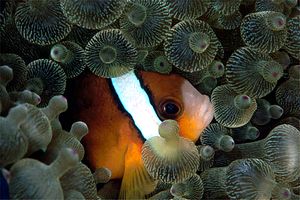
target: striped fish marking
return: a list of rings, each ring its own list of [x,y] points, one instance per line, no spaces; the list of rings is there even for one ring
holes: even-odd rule
[[[120,102],[129,115],[131,115],[133,122],[139,130],[142,135],[143,139],[146,140],[150,138],[158,135],[158,127],[161,121],[157,115],[155,110],[150,102],[150,98],[145,90],[141,85],[140,81],[134,72],[134,70],[120,77],[110,79]]]

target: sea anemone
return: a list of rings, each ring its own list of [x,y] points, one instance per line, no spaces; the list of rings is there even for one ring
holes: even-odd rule
[[[44,53],[48,52],[49,51],[47,47],[32,43],[27,40],[24,39],[17,29],[14,18],[9,18],[9,19],[6,24],[5,23],[4,29],[0,34],[1,45],[0,46],[1,53],[13,53],[18,55],[27,63],[40,58],[43,57]]]
[[[1,129],[0,136],[0,166],[3,167],[7,165],[15,162],[22,158],[26,154],[28,147],[28,142],[27,138],[23,132],[20,127],[25,120],[28,112],[27,108],[23,105],[19,105],[9,110],[7,117],[0,117],[0,131]]]
[[[171,199],[173,198],[173,195],[171,194],[169,189],[159,192],[148,199],[154,200],[158,200]]]
[[[212,9],[213,9],[217,12],[223,15],[231,15],[240,9],[239,8],[239,7],[242,1],[243,0],[237,0],[233,1],[229,0],[211,0],[211,5]]]
[[[163,51],[151,51],[145,58],[143,64],[143,68],[147,71],[153,71],[161,73],[169,74],[172,70],[172,66],[167,59],[167,57],[165,56]]]
[[[70,148],[75,149],[78,155],[78,159],[81,161],[83,159],[85,151],[83,146],[80,141],[84,135],[85,136],[88,132],[88,129],[86,124],[82,122],[74,122],[69,133],[61,128],[61,127],[52,125],[53,133],[53,137],[50,143],[47,148],[46,153],[47,154],[43,157],[44,162],[48,163],[52,162],[59,153],[61,149],[66,148]]]
[[[231,151],[234,147],[235,142],[234,141],[232,137],[227,134],[229,134],[229,130],[225,127],[220,124],[216,123],[212,123],[205,129],[200,137],[200,140],[202,144],[208,145],[217,149],[220,150],[227,152]]]
[[[299,90],[300,80],[294,79],[292,78],[288,80],[280,85],[279,86],[276,90],[275,97],[276,95],[276,101],[280,107],[281,106],[283,109],[285,114],[286,113],[295,114],[299,116],[300,110],[300,101]]]
[[[204,197],[211,198],[223,198],[227,196],[232,199],[269,199],[273,196],[281,192],[282,193],[289,190],[281,186],[275,179],[274,173],[270,165],[266,162],[260,159],[256,159],[241,159],[233,161],[229,166],[225,167],[220,167],[209,169],[205,171],[200,175],[203,182],[204,190]],[[277,190],[272,190],[276,187]]]
[[[57,158],[50,165],[46,165],[38,160],[27,158],[21,160],[16,163],[11,167],[10,172],[11,176],[9,185],[10,193],[10,198],[15,199],[43,199],[47,198],[56,199],[63,199],[63,191],[59,180],[67,171],[78,163],[78,155],[74,150],[67,148],[61,150]]]
[[[121,30],[127,34],[135,40],[136,46],[141,47],[150,47],[155,46],[162,42],[165,38],[171,26],[171,18],[168,7],[165,1],[155,0],[131,0],[128,4],[120,20],[120,24]]]
[[[238,49],[232,54],[228,60],[226,67],[226,78],[228,82],[230,87],[235,91],[239,93],[243,93],[248,95],[252,97],[263,97],[270,93],[274,89],[276,85],[278,80],[282,77],[283,73],[283,69],[281,65],[273,60],[268,54],[258,52],[258,51],[250,49],[249,47],[243,47]]]
[[[235,128],[231,129],[231,131],[230,135],[233,137],[234,141],[240,142],[244,142],[248,140],[253,141],[257,139],[260,135],[260,133],[258,129],[249,122],[245,125],[241,127],[237,128]]]
[[[12,17],[15,4],[15,2],[13,1],[1,1],[0,19],[0,32],[2,32],[6,24],[9,19],[10,18]]]
[[[278,50],[284,46],[287,38],[287,33],[286,16],[281,13],[272,11],[261,11],[263,12],[250,13],[244,17],[240,27],[242,37],[246,45],[258,51],[266,53],[270,53],[274,52]]]
[[[225,68],[222,62],[217,60],[213,60],[211,64],[206,68],[199,71],[191,72],[184,72],[180,71],[180,74],[190,81],[194,86],[200,93],[210,95],[214,88],[217,87],[218,82],[217,78],[223,77]]]
[[[211,95],[212,91],[217,87],[217,81],[214,77],[208,76],[207,76],[202,79],[202,80],[199,84],[195,85],[195,87],[199,92],[207,95]]]
[[[81,46],[81,47],[85,47],[90,40],[99,30],[88,29],[75,25],[72,28],[71,32],[68,35],[64,40],[69,41],[71,41]]]
[[[85,199],[81,192],[74,190],[66,190],[68,191],[63,191],[64,199],[67,200],[75,200],[73,199],[80,200],[85,200]]]
[[[173,26],[171,30],[166,39],[164,46],[166,55],[168,59],[173,65],[181,70],[191,72],[198,71],[207,67],[214,59],[217,53],[219,46],[218,40],[214,32],[210,26],[206,22],[198,20],[192,20],[188,21],[184,21],[180,22]]]
[[[52,59],[59,63],[62,67],[68,79],[69,78],[73,78],[81,74],[84,69],[85,69],[84,54],[84,49],[77,44],[73,42],[67,41],[65,41],[60,43],[53,46],[50,53]]]
[[[290,78],[298,80],[300,80],[300,65],[292,65],[289,69],[288,71]]]
[[[25,90],[21,91],[15,91],[9,92],[9,94],[10,100],[16,104],[28,103],[36,106],[37,105],[41,102],[41,100],[40,96],[35,93],[28,90]]]
[[[252,119],[251,120],[252,123],[258,125],[264,125],[270,122],[271,119],[279,119],[282,115],[284,111],[283,110],[280,106],[276,105],[271,105],[267,100],[263,99],[256,99],[257,104],[257,108],[253,115]]]
[[[13,79],[8,83],[6,87],[7,91],[9,91],[20,90],[25,83],[26,82],[27,74],[28,69],[23,59],[19,56],[15,54],[0,54],[0,66],[2,65],[6,65],[10,67],[12,69],[13,73]]]
[[[94,179],[96,183],[106,183],[110,181],[112,174],[111,170],[109,170],[109,169],[105,167],[101,167],[101,168],[96,169],[94,173],[93,174]]]
[[[61,66],[53,61],[46,59],[41,59],[30,62],[28,65],[28,69],[27,80],[25,88],[38,94],[41,98],[41,102],[38,106],[46,106],[48,102],[52,97],[56,95],[60,95],[64,93],[66,86],[66,76]]]
[[[206,12],[210,6],[210,0],[188,0],[184,1],[178,0],[167,0],[167,4],[168,3],[170,8],[170,12],[174,18],[181,20],[190,20],[198,18]]]
[[[41,149],[46,152],[47,146],[50,142],[52,138],[52,130],[49,119],[47,117],[40,109],[33,105],[29,104],[25,104],[26,109],[27,108],[28,112],[26,118],[26,120],[22,123],[20,127],[22,131],[26,136],[28,140],[29,146],[28,145],[27,155],[29,155],[40,149]]]
[[[283,12],[284,10],[284,1],[286,0],[256,0],[255,5],[255,11],[258,12],[264,11],[268,11]]]
[[[91,29],[100,29],[112,23],[120,17],[124,9],[127,2],[126,0],[109,0],[103,1],[75,0],[60,0],[61,7],[64,14],[70,22],[84,28]]]
[[[60,179],[61,185],[63,190],[66,191],[71,190],[75,190],[79,192],[83,195],[85,199],[97,199],[97,192],[96,183],[93,177],[93,175],[90,169],[85,165],[80,162],[65,173]]]
[[[110,78],[120,76],[132,70],[136,63],[137,55],[137,51],[130,42],[126,38],[124,34],[120,30],[116,29],[107,29],[99,32],[90,40],[85,49],[85,55],[86,63],[90,70],[95,74],[103,77]]]
[[[291,125],[296,128],[300,131],[300,119],[296,117],[290,116],[292,117],[286,117],[280,120],[278,124],[278,125],[282,124],[286,124]]]
[[[300,134],[299,130],[292,126],[287,124],[283,124],[277,126],[273,128],[265,139],[249,143],[236,144],[234,148],[231,152],[227,153],[228,162],[236,159],[247,158],[259,158],[269,163],[273,170],[277,180],[284,183],[288,183],[294,181],[299,177],[300,173],[300,166],[298,165],[300,158],[300,145],[299,147],[300,139]]]
[[[285,42],[283,47],[290,55],[299,60],[300,60],[299,50],[300,48],[300,32],[299,28],[300,24],[300,16],[295,16],[297,17],[289,18],[287,21],[287,30],[288,30],[286,42]]]
[[[170,192],[174,197],[178,197],[182,198],[199,200],[202,198],[203,192],[203,184],[201,179],[199,175],[195,174],[188,179],[180,183],[177,183],[173,184],[170,190]]]
[[[4,66],[0,66],[0,97],[1,107],[1,111],[0,113],[7,113],[7,112],[11,106],[11,103],[9,95],[7,91],[6,87],[8,84],[13,78],[13,72],[11,68],[9,66],[3,65]]]
[[[218,27],[227,30],[231,30],[235,29],[239,27],[242,21],[243,16],[242,15],[239,10],[229,15],[220,15],[217,20]]]
[[[199,167],[198,166],[198,171],[202,172],[209,168],[213,166],[213,160],[215,153],[215,151],[211,146],[207,145],[198,145],[197,147],[200,158]]]
[[[160,124],[159,128],[159,132],[160,136],[156,136],[149,139],[144,143],[142,150],[142,156],[144,163],[145,167],[150,175],[154,178],[162,181],[168,183],[176,183],[181,182],[190,177],[197,171],[199,162],[199,156],[197,148],[193,142],[185,138],[179,136],[179,128],[177,122],[173,120],[166,120]]]
[[[29,0],[18,4],[15,15],[15,20],[16,26],[22,37],[32,43],[42,45],[46,45],[53,44],[59,41],[68,35],[71,30],[71,25],[63,14],[60,5],[59,0]]]
[[[214,60],[208,67],[207,69],[209,74],[213,77],[215,78],[219,78],[223,76],[225,72],[225,68],[224,64],[220,61],[216,60]]]
[[[246,198],[253,199],[269,199],[271,196],[275,197],[280,193],[285,194],[286,191],[289,192],[289,189],[284,187],[275,181],[274,174],[271,167],[267,163],[262,160],[258,159],[246,159],[243,161],[238,160],[230,164],[227,170],[227,176],[225,184],[227,185],[226,190],[229,197],[233,199],[242,199]],[[289,194],[282,196],[282,199],[289,199]]]
[[[50,121],[51,122],[57,119],[58,117],[61,113],[66,111],[68,107],[67,99],[63,96],[62,95],[59,95],[52,97],[49,101],[47,106],[42,108],[41,109],[41,110],[47,117]]]
[[[212,93],[211,98],[212,103],[215,111],[214,115],[217,122],[226,127],[233,128],[240,127],[244,125],[249,122],[253,114],[257,107],[255,99],[253,99],[245,94],[241,94],[237,93],[227,84],[226,85],[222,85],[215,88]]]
[[[280,64],[281,64],[284,70],[288,68],[288,67],[291,63],[291,60],[288,54],[289,53],[287,53],[284,51],[277,51],[275,52],[270,54],[270,55],[273,59],[274,60]]]

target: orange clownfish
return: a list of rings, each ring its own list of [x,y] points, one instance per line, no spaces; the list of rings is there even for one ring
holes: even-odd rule
[[[152,72],[136,72],[132,71],[117,78],[105,79],[89,73],[85,73],[80,79],[75,81],[76,93],[72,98],[74,102],[72,106],[77,120],[81,120],[87,123],[90,131],[83,139],[86,153],[85,156],[89,166],[93,170],[100,167],[106,167],[110,169],[112,173],[112,179],[122,178],[121,188],[119,198],[141,198],[153,188],[153,181],[146,171],[143,165],[141,153],[141,149],[144,141],[151,137],[158,135],[158,127],[161,122],[166,119],[173,119],[177,121],[180,127],[180,133],[182,137],[188,138],[195,142],[199,137],[204,128],[210,123],[213,117],[213,109],[208,97],[199,93],[190,83],[179,75],[175,74],[165,75]]]

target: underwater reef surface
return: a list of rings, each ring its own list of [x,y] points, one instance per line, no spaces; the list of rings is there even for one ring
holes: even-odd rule
[[[300,199],[300,4],[297,0],[88,0],[0,0],[0,199],[209,199]]]

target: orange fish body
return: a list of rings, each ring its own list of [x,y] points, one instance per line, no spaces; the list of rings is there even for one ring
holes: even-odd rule
[[[142,124],[150,122],[152,120],[147,118],[149,111],[144,114],[137,115],[139,118],[129,112],[127,106],[119,99],[126,98],[130,100],[126,103],[135,103],[136,98],[129,92],[122,94],[118,92],[112,80],[99,77],[89,73],[83,75],[80,80],[76,80],[75,86],[77,92],[73,97],[74,103],[73,108],[76,119],[86,122],[89,127],[89,133],[84,137],[83,142],[86,153],[86,159],[90,167],[94,170],[100,167],[108,167],[112,172],[112,179],[119,178],[123,178],[121,189],[122,197],[127,198],[133,197],[140,198],[146,193],[153,189],[153,185],[147,189],[147,184],[151,185],[152,180],[143,167],[141,156],[141,148],[146,138],[134,120],[139,120]],[[152,72],[139,72],[134,75],[139,79],[142,90],[146,91],[154,110],[157,115],[156,119],[162,120],[170,118],[175,119],[179,123],[181,136],[191,139],[192,141],[196,141],[205,127],[210,123],[213,117],[213,112],[211,104],[208,97],[199,93],[187,80],[176,74],[164,75]],[[130,84],[126,85],[128,81],[119,82],[119,87],[134,87]],[[138,91],[138,88],[133,88],[128,91]],[[139,102],[134,106],[139,107]],[[141,110],[136,112],[143,112],[143,107]],[[140,176],[138,180],[135,176]]]

